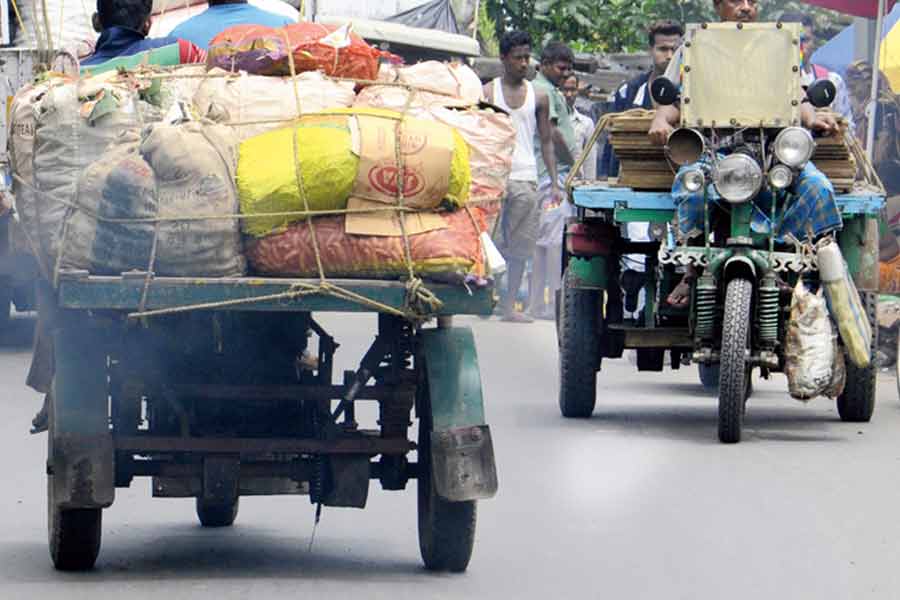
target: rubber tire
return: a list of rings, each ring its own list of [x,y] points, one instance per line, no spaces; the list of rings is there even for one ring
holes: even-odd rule
[[[47,475],[48,544],[50,556],[55,568],[61,571],[85,571],[94,568],[100,550],[102,534],[102,509],[77,509],[63,510],[59,509],[55,500],[53,475]],[[53,405],[51,401],[48,437],[48,457],[53,457],[52,440],[53,417],[52,419]]]
[[[837,400],[837,408],[842,422],[862,423],[870,421],[874,411],[876,399],[877,367],[874,359],[878,348],[877,331],[877,294],[862,292],[860,294],[863,306],[867,313],[872,330],[871,351],[871,359],[869,367],[861,369],[855,366],[848,358],[846,361],[847,377],[844,390]]]
[[[239,498],[236,498],[233,503],[221,504],[217,504],[205,502],[200,498],[196,498],[196,512],[201,525],[204,527],[217,528],[232,526],[238,514],[239,506]]]
[[[477,517],[477,501],[449,502],[439,497],[434,486],[431,475],[430,440],[431,425],[430,418],[430,407],[426,400],[423,412],[419,416],[417,495],[418,523],[418,532],[420,552],[425,568],[431,571],[447,571],[457,573],[464,572],[467,568],[473,552]]]
[[[718,419],[718,438],[723,443],[738,443],[741,439],[742,429],[748,389],[748,380],[751,370],[747,364],[746,350],[750,345],[750,320],[753,290],[752,282],[746,279],[734,278],[728,284],[726,294],[720,358],[720,373]]]
[[[720,364],[711,365],[703,363],[698,364],[698,373],[701,384],[706,390],[712,392],[717,391],[719,387],[720,371]]]
[[[559,351],[559,405],[562,416],[566,418],[587,418],[592,415],[596,402],[596,375],[601,362],[599,333],[601,324],[599,291],[575,289],[569,285],[568,269],[563,277],[558,331]]]

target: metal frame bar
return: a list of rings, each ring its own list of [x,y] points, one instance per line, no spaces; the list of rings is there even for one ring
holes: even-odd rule
[[[239,438],[134,436],[113,437],[116,451],[136,453],[158,453],[181,452],[214,454],[221,453],[249,455],[254,454],[329,454],[404,454],[416,448],[416,444],[404,438],[387,439],[381,438],[379,432],[361,432],[360,436],[329,440],[315,439],[255,438]]]

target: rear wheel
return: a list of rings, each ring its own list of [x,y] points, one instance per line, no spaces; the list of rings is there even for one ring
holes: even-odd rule
[[[201,498],[196,498],[196,512],[200,522],[203,527],[225,527],[233,525],[239,510],[239,497],[230,502],[220,503],[205,501]]]
[[[418,505],[418,529],[420,552],[426,569],[434,571],[464,572],[467,568],[473,551],[476,525],[476,501],[450,502],[445,500],[438,495],[432,478],[431,449],[431,431],[430,404],[426,401],[420,403],[418,447],[418,475],[417,479]]]
[[[52,503],[48,508],[48,532],[50,555],[55,568],[62,571],[78,571],[89,570],[94,567],[100,549],[102,525],[102,509],[81,509],[61,510]],[[47,484],[53,486],[52,478]]]
[[[82,571],[92,569],[99,554],[102,531],[102,509],[61,509],[55,496],[54,475],[47,475],[48,543],[51,559],[55,568],[62,571]],[[52,412],[49,419],[50,429],[48,436],[48,459],[53,457],[52,441],[53,437],[52,401],[47,409]]]
[[[722,443],[735,443],[740,442],[751,369],[748,363],[748,350],[750,346],[750,318],[753,288],[750,280],[735,278],[728,283],[726,294],[720,361],[718,434]]]
[[[838,412],[842,421],[847,422],[869,422],[875,409],[877,369],[874,361],[878,345],[877,336],[878,327],[877,318],[877,293],[862,292],[861,297],[863,306],[866,311],[872,331],[872,336],[870,352],[871,358],[869,367],[863,368],[856,367],[848,358],[846,362],[847,376],[844,392],[838,397],[837,404]]]
[[[563,277],[558,325],[560,386],[559,391],[559,404],[562,415],[568,418],[588,418],[593,412],[596,401],[596,374],[600,364],[600,345],[599,334],[601,323],[599,291],[573,288],[568,270]]]

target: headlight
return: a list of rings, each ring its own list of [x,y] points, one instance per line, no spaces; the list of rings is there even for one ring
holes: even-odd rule
[[[714,183],[720,195],[727,201],[731,203],[740,203],[745,202],[753,198],[761,188],[763,176],[762,170],[757,161],[745,154],[733,154],[718,162],[714,174]]]
[[[777,190],[783,190],[790,186],[794,178],[792,170],[788,167],[782,164],[778,164],[770,169],[768,177],[769,183],[771,187]]]
[[[694,193],[698,192],[704,188],[706,180],[702,171],[694,169],[682,173],[681,178],[682,182],[685,188],[688,192]]]
[[[810,132],[803,128],[797,127],[790,127],[781,131],[776,138],[774,144],[774,151],[778,160],[789,167],[797,169],[804,167],[811,157],[815,149],[815,144]]]

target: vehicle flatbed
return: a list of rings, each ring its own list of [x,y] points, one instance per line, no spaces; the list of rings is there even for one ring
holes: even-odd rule
[[[299,297],[255,302],[235,303],[235,301],[250,300],[257,297],[284,294],[303,286],[314,286],[320,284],[318,279],[240,277],[235,278],[171,277],[152,277],[146,292],[145,310],[169,309],[207,304],[232,303],[221,306],[221,310],[277,311],[296,312],[372,312],[371,308],[356,302],[322,293],[317,293]],[[146,284],[146,273],[130,273],[119,276],[94,276],[85,271],[64,271],[59,274],[59,307],[65,309],[123,310],[136,310],[140,307]],[[437,315],[490,315],[493,309],[493,289],[432,283],[425,285],[443,304]],[[406,281],[359,279],[328,279],[329,284],[399,310],[405,306],[407,290]]]

